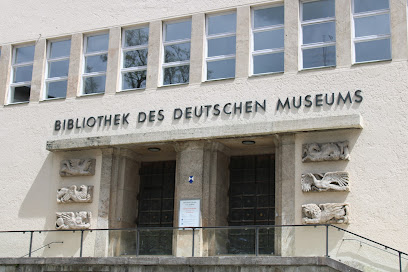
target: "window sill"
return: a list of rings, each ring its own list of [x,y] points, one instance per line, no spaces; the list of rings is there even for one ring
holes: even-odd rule
[[[44,99],[39,101],[40,103],[44,102],[57,101],[65,100],[67,98],[65,97],[57,97],[59,98],[54,98]]]
[[[8,103],[3,106],[7,106],[22,105],[29,104],[29,101],[23,101],[25,102],[20,102]]]
[[[214,82],[228,80],[235,80],[235,77],[230,77],[226,78],[220,78],[207,80],[201,83],[205,83],[209,82],[207,83]]]
[[[336,66],[323,66],[319,67],[305,68],[304,68],[298,71],[301,72],[310,72],[316,70],[332,70],[336,69]]]
[[[250,78],[254,78],[266,76],[276,75],[280,75],[284,74],[284,71],[280,71],[282,72],[271,72],[265,73],[253,74],[248,77]]]
[[[104,95],[106,93],[104,92],[102,93],[98,93],[84,94],[78,95],[77,98],[89,97],[96,96]]]
[[[174,84],[162,85],[158,86],[158,88],[162,88],[173,87],[184,86],[188,86],[189,84],[189,82],[185,83],[180,83]]]
[[[120,90],[115,93],[125,93],[139,91],[144,91],[147,89],[145,88],[134,88],[136,89],[132,89]]]
[[[377,60],[362,62],[356,62],[352,64],[352,67],[355,67],[363,65],[374,64],[388,62],[392,62],[392,59],[386,59],[382,60]]]

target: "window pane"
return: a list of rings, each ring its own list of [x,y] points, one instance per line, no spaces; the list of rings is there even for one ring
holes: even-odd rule
[[[50,78],[55,77],[59,77],[68,76],[69,64],[69,60],[63,60],[65,61],[61,61],[49,62],[48,73],[48,77]]]
[[[233,13],[232,14],[220,15],[212,16],[208,16],[208,33],[209,35],[221,33],[235,32],[236,30],[236,15],[237,14]]]
[[[23,102],[28,102],[30,97],[30,92],[31,86],[30,85],[26,86],[12,87],[13,96],[12,103]]]
[[[270,49],[277,48],[283,48],[284,46],[284,30],[282,29],[277,29],[279,30],[267,31],[266,31],[254,33],[254,50]]]
[[[359,37],[373,35],[390,34],[390,19],[389,14],[382,14],[384,15],[371,16],[367,17],[357,18],[355,20],[355,33],[356,37]]]
[[[235,77],[235,58],[231,59],[218,61],[207,62],[207,80],[217,79],[224,78],[231,78]]]
[[[34,45],[30,46],[16,48],[16,54],[15,63],[17,63],[32,62],[34,59],[34,49],[35,49]]]
[[[85,94],[98,93],[104,93],[105,89],[105,85],[106,77],[104,76],[97,76],[95,77],[88,77],[84,78],[84,92]]]
[[[185,22],[172,23],[168,23],[164,26],[166,26],[166,30],[165,41],[169,41],[183,39],[190,39],[191,37],[191,21],[183,21]]]
[[[389,7],[389,1],[387,0],[354,0],[354,12],[356,13],[370,11],[384,9],[388,9]]]
[[[311,49],[307,49],[303,50],[303,68],[323,67],[326,66],[335,66],[336,64],[336,53],[335,46],[331,46],[327,47],[324,47]]]
[[[281,6],[279,7],[275,7],[263,9],[258,9],[254,10],[254,28],[256,28],[275,25],[284,24],[284,8],[285,7]]]
[[[147,66],[147,61],[148,51],[147,49],[143,49],[141,50],[136,50],[128,51],[124,53],[124,57],[123,64],[124,68],[134,67],[141,66]]]
[[[336,16],[335,15],[335,1],[333,0],[323,0],[319,1],[315,1],[311,2],[303,3],[303,21],[321,18],[332,17]]]
[[[188,60],[190,59],[190,43],[182,43],[184,44],[180,44],[165,46],[164,50],[165,52],[164,53],[165,63]]]
[[[19,67],[14,68],[14,78],[13,83],[20,82],[31,81],[32,77],[32,72],[33,66],[31,65],[27,66]]]
[[[63,81],[51,82],[47,83],[47,99],[58,98],[64,98],[66,97],[67,85],[67,81],[65,80]]]
[[[86,73],[97,72],[104,72],[106,71],[107,61],[107,54],[103,54],[103,55],[92,56],[86,57],[85,64],[85,71]]]
[[[65,41],[61,41],[51,42],[50,49],[50,58],[66,57],[70,55],[71,40],[63,40]]]
[[[149,28],[142,28],[138,29],[133,29],[125,30],[125,37],[124,46],[126,47],[142,45],[148,44],[149,30]]]
[[[122,81],[122,90],[132,89],[145,88],[146,86],[146,71],[133,71],[135,72],[130,72],[123,74]]]
[[[229,37],[213,39],[208,40],[208,57],[215,56],[224,55],[235,54],[236,50],[236,36],[231,36],[233,37]]]
[[[189,81],[189,65],[185,65],[185,66],[172,67],[166,68],[164,70],[164,79],[163,84],[166,85],[182,83],[188,83]]]
[[[101,51],[107,51],[108,49],[109,39],[109,35],[107,34],[102,34],[104,35],[88,36],[87,39],[87,47],[86,51],[87,53]]]
[[[356,43],[355,48],[356,62],[362,62],[380,60],[386,60],[391,59],[391,52],[390,39],[386,39],[382,40],[377,40],[373,41]]]
[[[336,40],[335,33],[335,22],[327,22],[329,23],[325,23],[308,25],[303,26],[303,44],[315,43],[322,42],[327,42],[334,41]]]
[[[254,74],[268,73],[277,72],[283,72],[284,70],[284,53],[273,53],[275,54],[270,54],[254,56],[253,58],[254,64],[253,63],[254,69]]]

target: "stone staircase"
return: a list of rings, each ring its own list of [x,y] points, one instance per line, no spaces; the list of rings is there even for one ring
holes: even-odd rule
[[[324,257],[253,257],[239,256],[231,257],[127,257],[81,258],[0,258],[0,272],[48,272],[65,271],[76,272],[91,271],[95,272],[99,271],[108,272],[253,272],[257,271],[264,272],[351,272],[360,271],[337,261]]]

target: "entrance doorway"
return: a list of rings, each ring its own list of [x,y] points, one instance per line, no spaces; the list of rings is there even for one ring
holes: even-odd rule
[[[268,225],[275,225],[275,162],[274,155],[270,154],[268,155],[238,156],[230,158],[229,216],[228,214],[228,222],[229,226]],[[232,254],[253,254],[255,245],[255,229],[250,229],[246,230],[240,229],[231,229],[228,235],[229,241],[228,252]],[[274,229],[269,229],[259,228],[259,254],[274,254]]]
[[[173,227],[174,201],[175,177],[176,161],[164,161],[162,162],[143,162],[139,171],[140,179],[140,192],[138,197],[139,205],[137,222],[138,227],[146,229],[141,229],[139,233],[140,239],[139,254],[144,255],[172,255],[172,244],[173,232],[171,229],[167,230],[160,230],[148,229],[154,227]]]

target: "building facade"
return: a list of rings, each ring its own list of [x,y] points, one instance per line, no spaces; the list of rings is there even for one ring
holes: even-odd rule
[[[340,227],[407,252],[408,189],[403,185],[408,172],[407,159],[406,95],[408,66],[407,5],[406,0],[234,1],[149,1],[126,1],[115,2],[74,1],[57,6],[51,0],[40,3],[1,3],[2,28],[0,38],[0,138],[3,148],[0,158],[1,198],[1,230],[93,229],[150,227],[207,227],[261,225],[303,225],[315,223],[336,223]],[[261,253],[285,256],[312,256],[324,254],[325,228],[289,227],[263,231]],[[134,233],[94,231],[85,235],[85,256],[133,255]],[[195,254],[200,257],[221,254],[247,253],[236,237],[252,236],[241,229],[235,238],[232,231],[196,230]],[[338,259],[362,261],[371,258],[371,265],[385,270],[394,268],[394,256],[373,257],[369,250],[356,258],[360,244],[347,239],[347,233],[331,232],[330,252]],[[191,256],[191,230],[177,229],[166,234],[141,236],[154,244],[165,245],[162,250],[174,256]],[[74,256],[80,249],[71,232],[52,232],[35,236],[33,248],[57,241],[64,241],[64,245],[55,245],[53,250],[40,249],[38,256]],[[23,255],[28,235],[2,233],[3,251],[14,256]],[[185,212],[189,204],[194,211],[190,218]],[[145,248],[147,253],[158,254],[154,249]],[[184,226],[181,219],[192,220]]]

